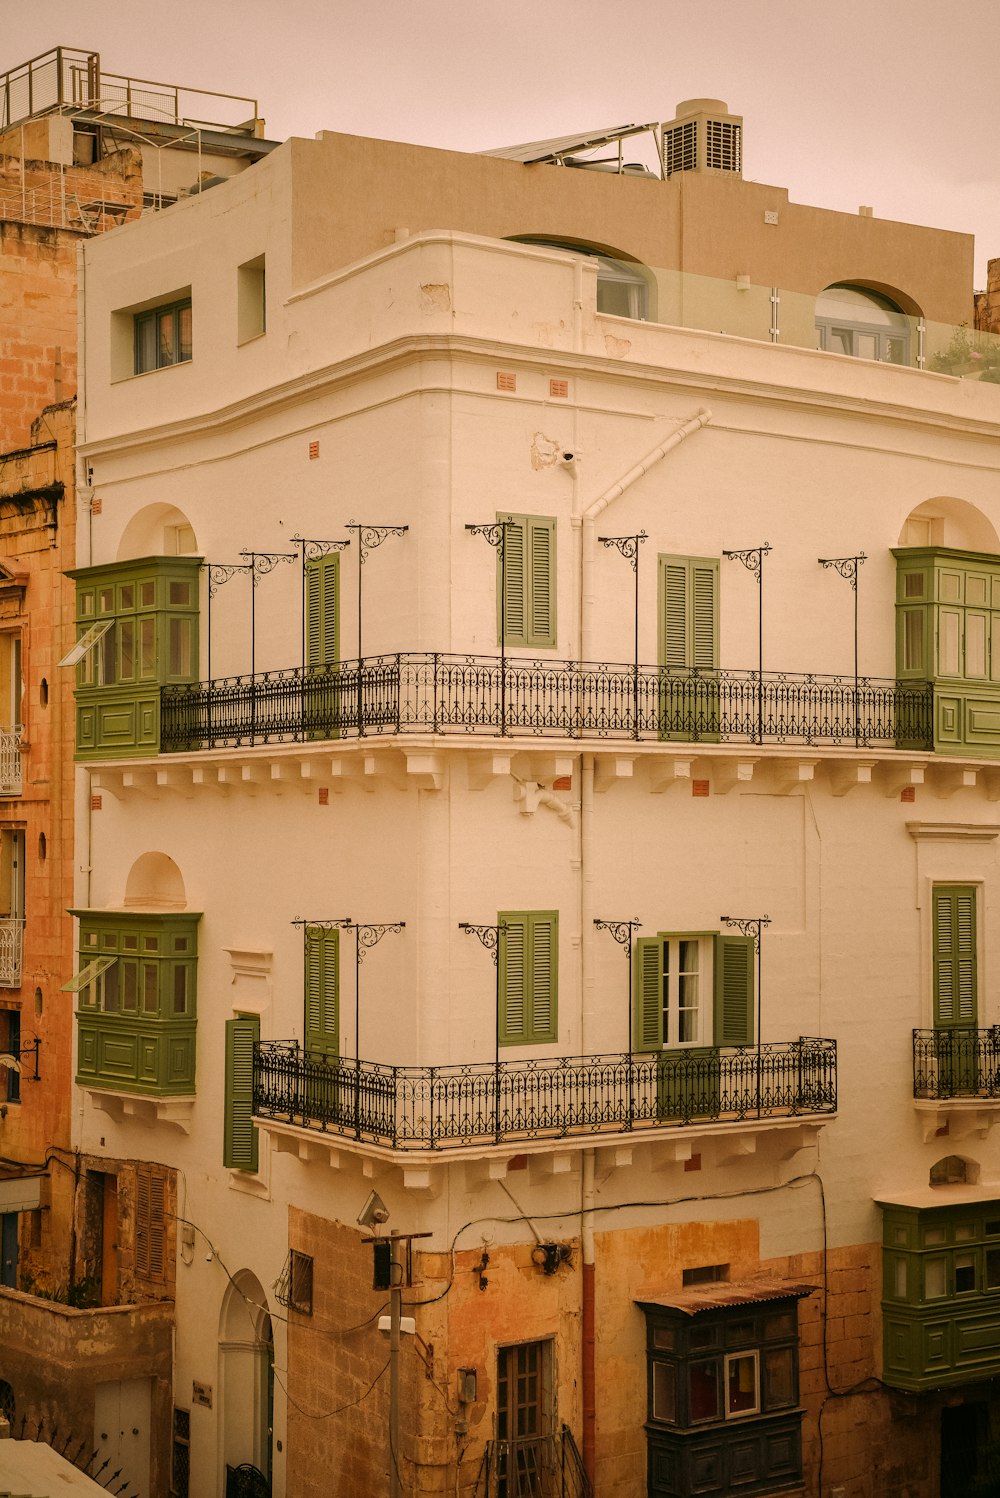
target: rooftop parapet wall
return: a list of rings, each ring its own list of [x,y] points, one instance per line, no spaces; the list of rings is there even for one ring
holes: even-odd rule
[[[844,281],[868,285],[894,296],[907,310],[937,321],[958,323],[972,319],[973,236],[793,203],[786,189],[726,176],[681,173],[668,181],[518,163],[489,157],[324,132],[314,141],[295,139],[285,145],[293,175],[293,283],[299,286],[391,243],[399,233],[445,228],[499,238],[529,235],[576,241],[670,270],[728,279],[747,274],[752,282],[815,295],[827,285]]]

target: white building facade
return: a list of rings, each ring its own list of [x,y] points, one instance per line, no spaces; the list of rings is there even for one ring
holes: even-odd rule
[[[433,226],[394,230],[391,243],[314,275],[324,229],[367,208],[321,197],[337,139],[285,145],[239,179],[85,247],[77,689],[78,1141],[85,1155],[149,1165],[148,1225],[175,1280],[174,1491],[204,1498],[259,1478],[276,1497],[380,1491],[394,1465],[404,1492],[484,1494],[573,1493],[948,1494],[947,1473],[984,1464],[1000,1348],[1000,1223],[995,984],[1000,672],[1000,398],[988,380],[961,380],[882,354],[879,361],[607,312],[608,268],[595,255]],[[413,1234],[398,1450],[387,1446],[388,1355],[366,1237]],[[598,180],[592,244],[606,248],[606,194],[657,191],[657,183]],[[372,1189],[389,1213],[372,1235],[356,1223]]]

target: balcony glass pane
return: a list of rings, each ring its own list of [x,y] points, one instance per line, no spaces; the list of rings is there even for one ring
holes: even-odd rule
[[[942,1259],[926,1261],[924,1268],[924,1291],[925,1299],[935,1299],[944,1297],[947,1293],[946,1261]]]
[[[717,1359],[707,1361],[693,1362],[689,1365],[690,1417],[692,1422],[716,1419],[720,1416],[719,1370]]]
[[[676,1378],[674,1365],[666,1362],[655,1361],[652,1370],[652,1415],[654,1419],[674,1423],[676,1419]]]

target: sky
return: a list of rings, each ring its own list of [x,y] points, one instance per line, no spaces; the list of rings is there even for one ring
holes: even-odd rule
[[[975,234],[977,288],[985,284],[987,258],[1000,256],[1000,104],[994,45],[1000,14],[999,0],[588,0],[154,0],[125,0],[97,9],[72,0],[0,0],[0,67],[7,69],[60,45],[99,52],[105,71],[256,98],[272,140],[330,130],[470,151],[633,123],[670,120],[679,101],[695,97],[721,98],[744,119],[744,177],[789,189],[793,201],[853,212],[869,204],[879,216]]]

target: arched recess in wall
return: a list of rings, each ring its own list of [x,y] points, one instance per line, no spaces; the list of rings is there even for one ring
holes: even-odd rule
[[[271,1482],[274,1375],[273,1333],[266,1295],[257,1277],[246,1268],[233,1275],[223,1297],[219,1326],[219,1383],[221,1390],[222,1434],[222,1456],[226,1468],[235,1468],[249,1462]]]
[[[902,526],[897,544],[902,547],[945,547],[995,555],[1000,553],[1000,537],[993,523],[973,504],[953,496],[939,496],[923,501],[911,510]]]
[[[816,300],[815,316],[818,346],[822,350],[898,365],[915,363],[914,320],[922,314],[916,304],[901,291],[869,283],[843,281],[831,284],[820,292]]]
[[[159,502],[144,507],[133,516],[124,529],[119,543],[117,561],[152,556],[200,555],[196,534],[187,516],[175,506]]]
[[[640,320],[656,321],[656,281],[644,265],[618,250],[571,240],[538,235],[510,236],[512,242],[537,245],[567,251],[597,262],[597,310],[602,313]]]
[[[940,1159],[933,1164],[929,1173],[929,1184],[933,1187],[961,1184],[977,1184],[980,1177],[980,1166],[976,1160],[956,1155],[949,1155]]]
[[[146,852],[132,864],[126,883],[124,908],[140,908],[148,910],[184,910],[187,906],[186,892],[181,871],[173,859],[161,852]]]

